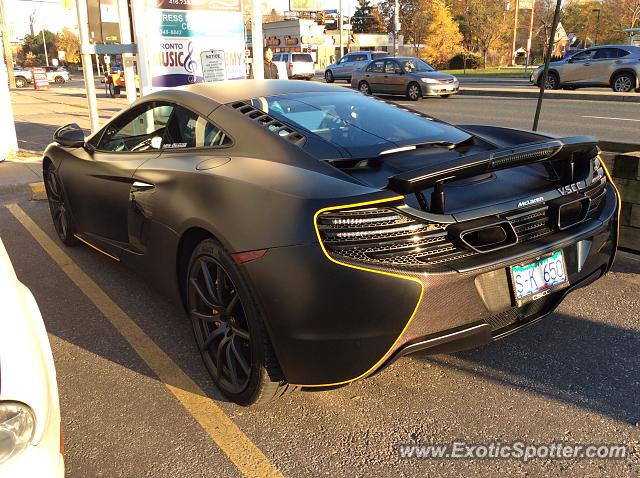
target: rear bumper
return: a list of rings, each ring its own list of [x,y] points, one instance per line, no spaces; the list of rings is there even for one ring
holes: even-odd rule
[[[486,343],[519,329],[553,311],[568,293],[595,280],[611,267],[618,239],[618,200],[613,188],[609,188],[605,204],[599,216],[582,225],[493,253],[476,256],[442,272],[434,273],[394,269],[373,270],[332,260],[325,255],[318,244],[270,249],[262,259],[243,264],[248,279],[256,293],[278,358],[286,378],[291,383],[304,386],[335,386],[371,375],[403,355],[425,349],[435,352],[459,350]],[[517,308],[512,298],[508,267],[540,256],[561,249],[565,255],[570,287]]]

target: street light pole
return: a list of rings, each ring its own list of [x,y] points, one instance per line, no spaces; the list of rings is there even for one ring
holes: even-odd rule
[[[76,0],[76,4],[80,37],[80,46],[86,94],[88,102],[92,133],[95,132],[100,128],[98,111],[92,61],[92,55],[90,51],[88,15],[86,0]]]
[[[339,0],[339,36],[340,40],[339,44],[340,48],[340,56],[341,58],[344,54],[344,50],[343,29],[343,17],[342,4],[343,4],[342,0]]]
[[[46,62],[46,66],[49,66],[49,62],[46,44],[45,34],[44,31],[44,27],[41,32],[42,34],[43,43],[45,58]]]
[[[13,66],[13,61],[11,49],[9,43],[8,31],[5,11],[4,4],[4,0],[0,0],[0,22],[1,38],[4,56],[6,60],[6,65],[10,89],[16,87]]]
[[[597,45],[598,41],[599,25],[600,21],[600,17],[601,9],[597,8],[592,10],[592,13],[597,13],[596,28],[595,33],[594,46]]]
[[[556,6],[553,19],[552,26],[545,58],[545,62],[542,77],[540,80],[540,87],[534,119],[532,131],[537,131],[544,93],[546,86],[550,61],[554,48],[556,31],[559,21],[562,0],[557,0]]]

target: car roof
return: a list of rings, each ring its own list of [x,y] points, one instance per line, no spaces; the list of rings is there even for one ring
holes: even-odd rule
[[[355,91],[347,88],[314,82],[305,82],[282,80],[251,80],[235,80],[213,83],[201,83],[157,91],[142,98],[142,100],[159,100],[180,102],[196,111],[203,111],[208,107],[210,111],[220,105],[258,97],[306,93],[356,93]],[[204,102],[210,103],[205,107]]]

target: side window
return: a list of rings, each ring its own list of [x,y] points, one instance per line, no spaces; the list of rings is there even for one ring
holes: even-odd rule
[[[625,50],[616,48],[614,57],[619,58],[625,57],[631,54],[630,53],[630,52]]]
[[[384,61],[374,61],[367,67],[367,71],[370,72],[375,72],[382,73],[384,70]]]
[[[341,61],[341,63],[345,63],[354,61],[354,56],[350,54],[346,54]]]
[[[388,74],[394,74],[396,73],[396,69],[400,68],[398,64],[394,61],[390,60],[386,60],[384,68],[384,72]]]
[[[354,61],[359,62],[363,61],[367,61],[368,59],[367,55],[365,54],[357,54],[359,55],[355,55]]]
[[[195,113],[180,106],[175,106],[172,116],[166,129],[162,145],[162,149],[178,149],[200,147],[210,147],[226,145],[230,143],[229,138],[218,128],[204,118]]]
[[[123,117],[108,125],[98,145],[97,149],[101,151],[114,152],[124,152],[143,151],[161,148],[161,141],[174,107],[165,103],[151,102],[139,106]]]
[[[591,60],[594,56],[596,52],[596,50],[587,50],[574,55],[571,59],[574,61],[586,61]]]
[[[273,55],[273,57],[272,61],[280,61],[280,55],[281,54],[277,53]]]
[[[603,48],[598,50],[597,51],[594,58],[595,59],[610,59],[617,58],[617,54],[615,49],[607,48]]]

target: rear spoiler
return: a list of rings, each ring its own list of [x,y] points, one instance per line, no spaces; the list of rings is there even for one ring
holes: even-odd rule
[[[598,153],[597,140],[590,136],[576,136],[529,143],[460,157],[445,163],[409,171],[389,177],[387,189],[405,195],[419,192],[433,187],[431,211],[442,213],[444,209],[444,194],[442,187],[444,183],[509,168],[530,164],[545,162],[547,166],[554,166],[550,170],[572,183],[577,167],[589,167],[587,163],[576,164],[576,159],[589,159]]]

